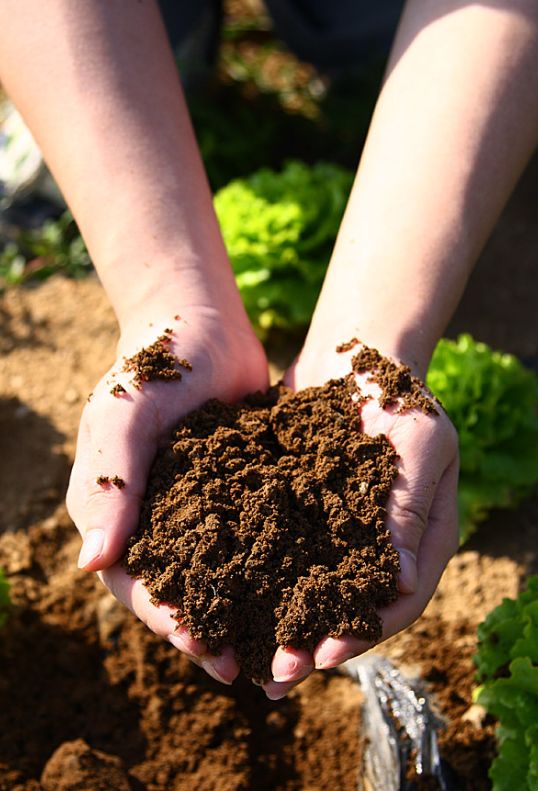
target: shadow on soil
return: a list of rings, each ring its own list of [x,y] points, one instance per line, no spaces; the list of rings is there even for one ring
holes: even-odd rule
[[[83,738],[93,747],[121,757],[127,765],[136,763],[145,752],[145,740],[139,729],[139,713],[135,704],[129,700],[123,685],[110,685],[103,663],[102,651],[78,635],[42,621],[36,612],[15,608],[3,630],[0,645],[0,762],[14,767],[28,778],[39,777],[46,762],[55,749],[65,741]]]
[[[2,494],[2,504],[0,520],[0,533],[26,527],[33,521],[45,517],[53,511],[65,494],[69,476],[70,462],[67,457],[59,448],[64,439],[63,434],[56,430],[47,419],[33,411],[16,397],[0,398],[0,490]]]
[[[487,520],[480,525],[477,531],[465,545],[465,549],[477,551],[482,555],[486,555],[495,558],[508,557],[526,567],[527,574],[538,574],[538,492],[521,503],[517,509],[500,509],[492,512]]]

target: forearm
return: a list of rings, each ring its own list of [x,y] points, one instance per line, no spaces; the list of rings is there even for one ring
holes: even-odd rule
[[[434,346],[458,302],[474,262],[538,139],[538,7],[533,0],[482,5],[436,0],[410,0],[404,13],[355,183],[305,350],[306,354],[314,339],[325,335],[330,343],[354,334],[409,362],[423,375]]]
[[[0,78],[31,128],[77,220],[120,321],[141,305],[148,305],[158,291],[160,300],[205,305],[226,299],[232,310],[241,311],[211,201],[211,197],[182,95],[175,65],[154,0],[6,0],[0,6]]]

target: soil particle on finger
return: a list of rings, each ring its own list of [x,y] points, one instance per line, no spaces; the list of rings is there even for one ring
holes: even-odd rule
[[[278,644],[311,650],[324,635],[341,636],[347,633],[374,642],[381,637],[381,620],[376,610],[397,599],[398,556],[385,525],[385,508],[396,472],[396,453],[385,436],[370,437],[360,432],[360,414],[342,379],[295,393],[282,385],[248,398],[244,404],[230,405],[214,400],[182,420],[169,446],[158,456],[151,474],[137,534],[132,538],[124,561],[129,574],[143,578],[155,602],[167,602],[181,611],[181,621],[195,638],[204,639],[214,653],[231,644],[245,675],[261,681],[271,678],[271,659]]]
[[[124,361],[123,372],[134,372],[133,383],[139,390],[143,383],[158,380],[166,381],[181,380],[182,374],[179,367],[192,372],[192,366],[187,360],[179,358],[171,352],[169,346],[172,339],[173,330],[167,328],[164,332],[155,342]]]
[[[125,389],[122,385],[118,383],[118,384],[114,385],[110,391],[111,395],[115,397],[119,397],[125,393],[127,393]]]
[[[336,348],[336,352],[339,354],[349,351],[359,344],[360,342],[355,336],[347,342],[340,343]]]
[[[99,475],[96,479],[96,483],[100,486],[107,486],[110,482],[110,478],[107,476],[103,475]]]

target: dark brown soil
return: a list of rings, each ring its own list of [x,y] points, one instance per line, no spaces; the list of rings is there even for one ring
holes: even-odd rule
[[[0,791],[20,791],[123,788],[118,778],[134,791],[192,791],[241,791],[245,789],[295,791],[328,787],[355,791],[360,760],[359,691],[353,681],[335,674],[316,674],[283,702],[271,703],[260,689],[245,681],[226,687],[216,682],[148,630],[110,596],[94,576],[76,571],[75,560],[79,542],[62,506],[53,517],[33,527],[13,544],[9,535],[0,536],[0,564],[7,569],[11,581],[14,606],[0,640]]]
[[[407,365],[399,364],[384,357],[375,349],[363,346],[352,358],[352,367],[354,372],[358,374],[367,373],[369,381],[377,384],[380,388],[379,404],[383,408],[398,406],[399,411],[417,409],[427,414],[438,414],[435,405],[436,399],[427,389],[421,380],[411,374],[411,370]],[[339,352],[347,351],[360,342],[356,338],[349,342],[338,347]]]
[[[173,330],[167,328],[162,335],[158,337],[154,343],[138,352],[130,358],[125,358],[123,370],[127,372],[134,372],[132,383],[139,389],[144,382],[159,380],[169,381],[182,379],[182,374],[179,367],[191,372],[192,367],[189,361],[179,358],[171,352],[169,347],[172,340]],[[122,391],[118,391],[116,386],[110,391],[115,397]]]
[[[311,650],[324,635],[339,636],[349,634],[376,642],[382,633],[377,609],[397,598],[398,557],[385,526],[385,507],[396,472],[396,453],[384,436],[372,438],[360,432],[360,413],[348,394],[344,380],[334,380],[321,387],[294,393],[281,385],[238,406],[212,401],[180,422],[169,447],[160,454],[152,470],[138,532],[131,543],[125,561],[129,573],[142,577],[155,600],[178,606],[181,620],[195,637],[204,639],[213,653],[230,644],[246,676],[265,681],[271,677],[270,662],[278,644]]]

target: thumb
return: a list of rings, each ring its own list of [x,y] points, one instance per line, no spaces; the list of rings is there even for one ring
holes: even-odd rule
[[[136,531],[141,502],[145,492],[148,472],[157,448],[155,434],[151,428],[153,421],[125,399],[110,399],[110,403],[99,401],[97,397],[95,404],[89,404],[83,415],[77,445],[77,450],[67,495],[68,510],[84,540],[77,565],[88,571],[98,571],[110,567],[123,555],[128,539]]]

